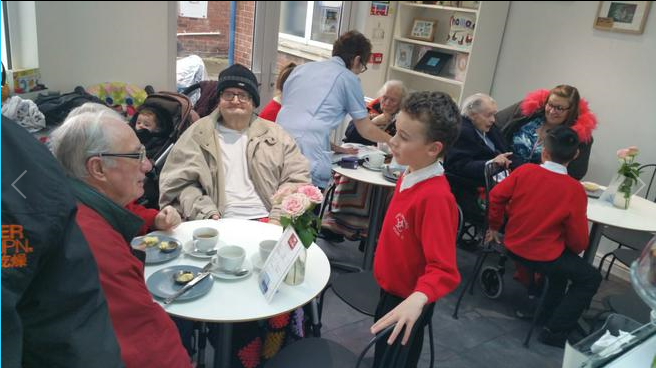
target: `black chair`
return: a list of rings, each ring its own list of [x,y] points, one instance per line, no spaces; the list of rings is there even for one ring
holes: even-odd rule
[[[609,257],[611,257],[605,277],[607,281],[612,268],[616,260],[628,267],[639,255],[641,251],[654,234],[648,232],[626,229],[610,226],[605,226],[602,231],[602,235],[612,241],[618,244],[616,249],[607,253],[601,258],[598,268],[601,273],[605,260]],[[656,196],[650,197],[652,186],[656,189],[653,184],[656,177],[656,164],[647,164],[641,166],[639,169],[646,180],[647,190],[644,197],[649,200],[656,201]]]
[[[308,338],[300,340],[286,347],[265,364],[265,368],[329,368],[370,367],[363,360],[368,351],[380,340],[386,338],[396,325],[390,325],[369,341],[365,348],[357,355],[338,343],[331,340],[320,338]],[[419,329],[419,322],[413,328],[407,345],[401,345],[402,332],[398,335],[396,340],[386,352],[380,363],[376,368],[396,368],[405,366],[408,355],[409,347]],[[424,317],[434,307],[434,303],[425,306],[420,319]]]
[[[458,312],[463,298],[468,289],[473,296],[474,282],[480,275],[480,284],[485,295],[490,298],[497,298],[501,295],[503,288],[503,276],[505,272],[505,263],[510,255],[503,245],[495,242],[486,242],[482,238],[482,244],[472,272],[464,287],[461,289],[454,309],[453,318],[458,320]],[[484,169],[485,179],[485,213],[484,228],[487,228],[487,221],[489,206],[489,193],[495,184],[494,178],[502,169],[493,162],[486,164]],[[524,347],[529,347],[529,342],[543,308],[549,286],[549,279],[543,274],[543,285],[537,308],[533,317],[531,325],[524,342]],[[490,266],[483,268],[486,259],[489,254],[499,254],[498,266]],[[529,274],[534,275],[535,271],[527,267]],[[531,284],[535,283],[534,277],[531,277]],[[521,260],[514,258],[521,264]]]

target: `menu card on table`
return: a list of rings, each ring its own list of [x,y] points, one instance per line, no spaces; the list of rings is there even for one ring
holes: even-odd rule
[[[299,254],[303,245],[292,226],[289,226],[283,233],[277,244],[265,262],[259,275],[258,280],[259,287],[267,302],[270,302],[273,296],[279,288],[281,283],[291,268]]]

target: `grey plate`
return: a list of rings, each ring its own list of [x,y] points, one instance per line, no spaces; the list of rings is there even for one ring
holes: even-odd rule
[[[172,295],[184,286],[176,283],[173,278],[175,273],[182,270],[192,271],[196,276],[202,269],[199,267],[187,265],[177,265],[162,269],[151,275],[146,281],[148,290],[156,297],[164,299]],[[180,301],[193,299],[201,296],[209,292],[214,283],[211,275],[201,281],[175,300]]]
[[[161,241],[166,241],[178,243],[178,247],[174,251],[170,252],[164,252],[159,249],[158,244],[154,246],[148,247],[145,248],[146,257],[145,262],[147,264],[157,264],[166,262],[175,258],[179,256],[181,252],[182,248],[182,244],[176,239],[165,235],[157,234],[149,234],[145,236],[155,236]],[[142,242],[144,236],[143,236],[133,238],[131,242],[131,246],[134,247],[139,246]]]
[[[394,175],[394,170],[391,170],[389,165],[386,164],[382,166],[382,174],[385,179],[391,182],[396,183],[398,179],[398,176]],[[399,176],[401,175],[400,173]]]

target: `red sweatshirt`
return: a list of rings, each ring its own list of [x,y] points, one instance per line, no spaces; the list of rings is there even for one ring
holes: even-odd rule
[[[490,193],[489,220],[491,230],[498,230],[502,225],[505,211],[509,220],[506,226],[504,244],[510,251],[523,258],[536,261],[552,261],[559,257],[567,247],[577,255],[588,247],[587,204],[587,197],[581,184],[570,176],[554,172],[534,164],[526,164],[513,171],[511,175],[493,188]]]
[[[427,295],[429,304],[454,290],[461,280],[456,264],[455,245],[458,220],[456,203],[446,178],[442,175],[424,180],[401,192],[399,190],[403,178],[399,180],[383,222],[374,261],[374,275],[381,288],[390,294],[406,298],[415,291],[419,291]]]
[[[139,217],[144,220],[144,223],[138,232],[138,235],[143,235],[149,232],[149,229],[153,228],[155,217],[160,212],[154,209],[150,209],[136,203],[137,202],[132,202],[125,206],[126,209]]]

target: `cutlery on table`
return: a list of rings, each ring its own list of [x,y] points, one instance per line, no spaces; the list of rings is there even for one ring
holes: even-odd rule
[[[175,293],[169,297],[164,300],[164,304],[167,305],[169,304],[196,285],[205,278],[210,275],[210,270],[212,267],[212,262],[210,262],[204,266],[200,273],[195,276],[195,278],[190,281]]]

